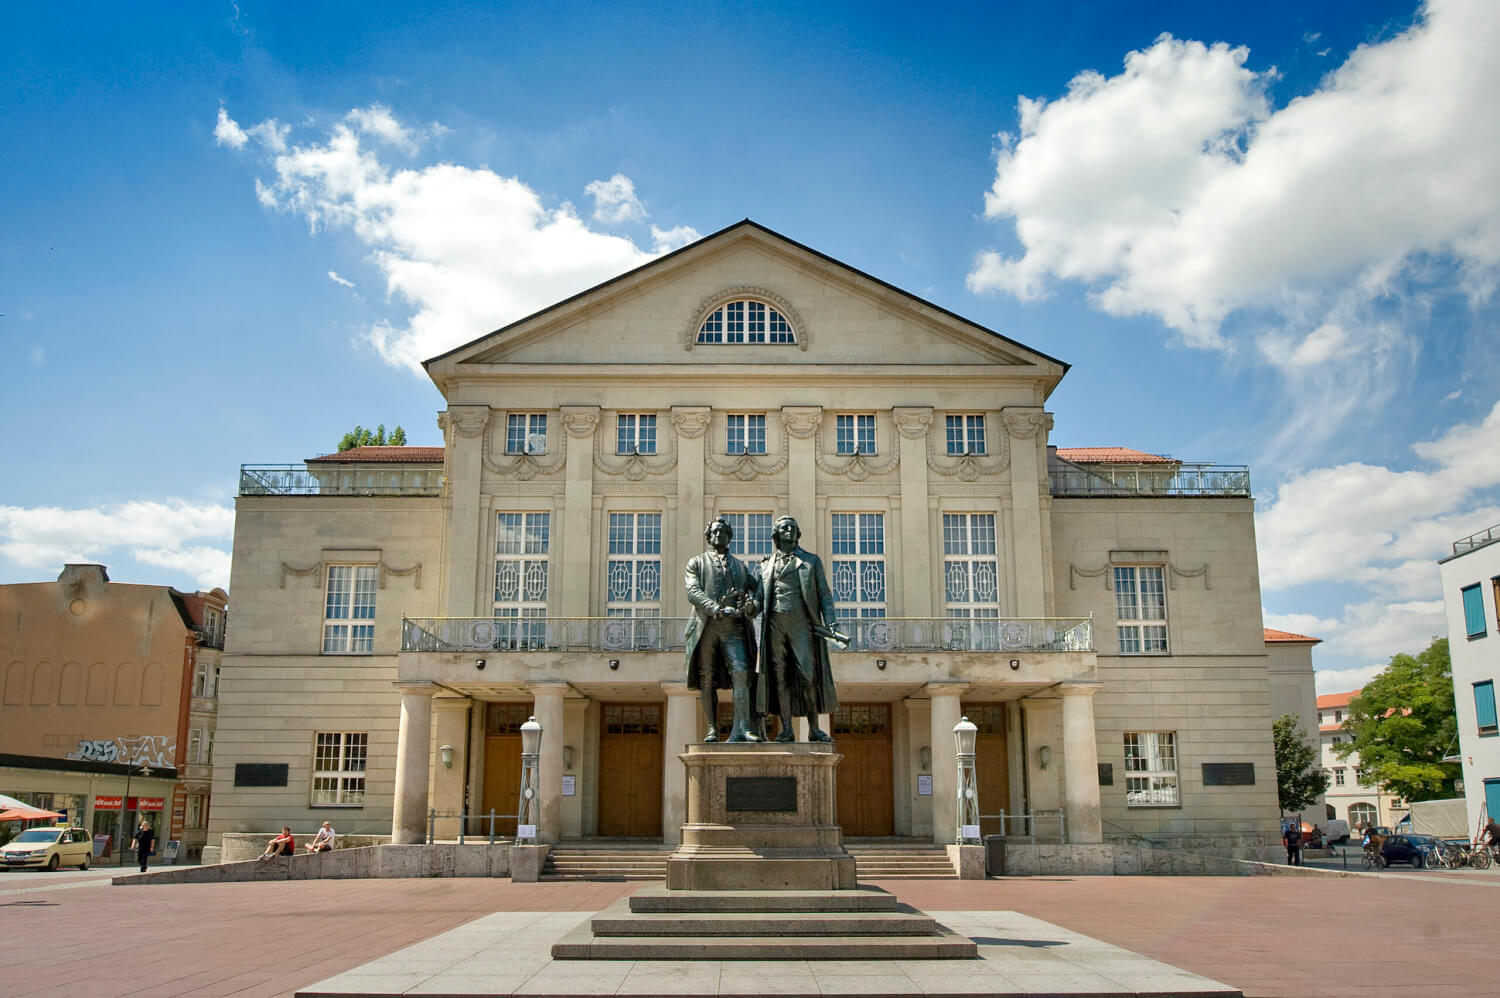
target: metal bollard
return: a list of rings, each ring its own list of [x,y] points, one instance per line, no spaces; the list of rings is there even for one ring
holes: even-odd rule
[[[489,813],[489,845],[492,846],[495,844],[495,809],[492,807]]]
[[[433,844],[435,840],[435,820],[436,814],[435,809],[430,809],[429,814],[429,825],[427,839],[427,844]]]

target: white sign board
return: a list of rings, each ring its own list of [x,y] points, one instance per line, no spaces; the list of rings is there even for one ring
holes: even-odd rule
[[[562,776],[561,796],[574,796],[576,792],[576,776],[571,774],[566,774]]]
[[[919,796],[931,796],[933,793],[933,778],[931,774],[918,774],[918,792]]]
[[[962,838],[966,839],[978,839],[980,836],[980,826],[976,824],[972,825],[965,825],[961,826],[961,830]]]
[[[534,824],[524,824],[518,826],[516,839],[535,839],[537,835],[537,826]]]

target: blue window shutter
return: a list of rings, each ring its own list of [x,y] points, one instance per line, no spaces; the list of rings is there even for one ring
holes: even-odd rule
[[[1475,585],[1462,590],[1467,636],[1471,638],[1483,636],[1487,631],[1481,586]]]
[[[1473,684],[1476,710],[1477,725],[1480,731],[1497,731],[1497,719],[1496,704],[1493,681],[1484,681]]]

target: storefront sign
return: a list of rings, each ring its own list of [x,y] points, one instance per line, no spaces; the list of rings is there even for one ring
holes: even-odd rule
[[[94,806],[95,810],[115,811],[120,810],[122,798],[119,796],[96,796],[94,800]]]
[[[136,810],[145,811],[162,811],[164,808],[165,798],[142,798],[132,798]]]

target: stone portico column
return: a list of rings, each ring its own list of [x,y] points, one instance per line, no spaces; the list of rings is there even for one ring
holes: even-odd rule
[[[564,683],[533,684],[530,688],[534,696],[533,715],[542,727],[539,751],[539,812],[538,843],[554,843],[560,841],[562,829],[561,784],[565,728],[564,699],[569,687]]]
[[[394,796],[392,839],[395,844],[412,844],[425,842],[428,801],[432,707],[432,695],[438,688],[429,682],[396,683],[402,697],[398,736]]]
[[[1098,778],[1097,747],[1093,703],[1093,697],[1100,685],[1096,682],[1065,682],[1059,688],[1062,698],[1064,795],[1069,843],[1092,844],[1102,842],[1102,826]]]
[[[663,842],[668,847],[675,847],[681,843],[681,825],[686,819],[686,769],[679,756],[688,744],[699,740],[701,725],[699,718],[699,701],[697,691],[688,688],[685,682],[666,682],[661,684],[667,698],[664,732],[662,814]]]
[[[431,807],[441,813],[456,814],[464,812],[465,797],[464,776],[466,770],[468,714],[471,702],[467,697],[441,696],[432,699],[433,725],[436,735],[435,741],[440,754],[442,744],[452,745],[453,759],[451,767],[443,766],[440,755],[434,760]],[[456,838],[461,827],[458,818],[439,818],[436,823],[435,836],[440,839]]]
[[[931,698],[931,733],[933,792],[932,799],[933,840],[937,844],[949,844],[955,841],[956,824],[957,762],[953,729],[962,719],[960,695],[969,688],[967,683],[944,682],[927,684],[925,688]]]

